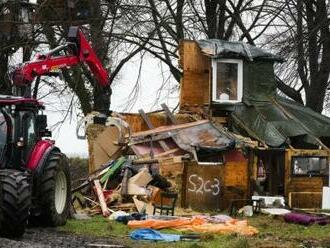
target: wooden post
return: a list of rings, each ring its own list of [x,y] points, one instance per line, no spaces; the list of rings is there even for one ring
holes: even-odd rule
[[[110,215],[110,213],[108,209],[107,208],[107,204],[106,204],[102,189],[101,185],[99,180],[97,179],[98,180],[94,180],[94,183],[97,194],[99,201],[103,216],[106,217]]]
[[[139,113],[147,125],[149,129],[153,129],[154,127],[151,122],[147,115],[146,114],[141,108],[139,111]],[[170,149],[167,145],[165,141],[163,140],[159,140],[156,142],[158,142],[164,151],[169,151]]]
[[[171,124],[175,124],[173,125],[179,124],[175,117],[169,109],[167,105],[164,103],[162,103],[161,106],[164,111],[171,122]]]

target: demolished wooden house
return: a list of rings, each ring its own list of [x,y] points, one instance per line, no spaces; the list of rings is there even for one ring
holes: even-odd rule
[[[228,42],[216,40],[205,40],[200,42],[190,41],[182,41],[180,48],[180,60],[183,71],[180,104],[180,111],[193,113],[199,108],[204,115],[216,123],[220,123],[231,131],[258,141],[258,146],[248,149],[250,155],[248,167],[246,170],[249,176],[248,190],[251,194],[256,191],[262,195],[284,195],[290,207],[305,208],[321,208],[322,187],[328,185],[330,132],[330,119],[288,99],[278,96],[273,66],[275,62],[282,62],[280,58],[255,47],[238,42]],[[208,89],[201,92],[201,88]]]
[[[190,41],[181,41],[179,49],[180,55],[180,65],[183,71],[180,96],[180,109],[174,118],[165,106],[163,112],[148,114],[142,113],[125,115],[123,119],[127,122],[132,133],[124,132],[126,139],[119,140],[121,125],[113,125],[98,131],[95,125],[89,126],[93,132],[89,135],[90,165],[94,169],[107,160],[114,158],[124,151],[134,155],[139,159],[156,159],[160,173],[173,180],[180,195],[181,206],[199,209],[227,209],[235,199],[250,199],[252,195],[273,196],[284,196],[289,206],[293,208],[320,208],[322,200],[322,187],[328,185],[329,173],[330,119],[288,99],[278,96],[273,66],[275,62],[281,62],[282,59],[255,47],[238,42],[227,42],[218,40]],[[110,139],[112,144],[107,146]]]

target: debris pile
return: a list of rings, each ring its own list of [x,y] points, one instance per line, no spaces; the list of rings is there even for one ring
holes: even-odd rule
[[[187,191],[187,179],[186,164],[192,163],[201,164],[209,169],[222,170],[225,163],[223,153],[234,150],[236,145],[236,139],[223,129],[216,127],[208,120],[198,120],[187,123],[179,123],[164,104],[163,107],[164,111],[171,125],[155,127],[142,109],[138,112],[149,130],[132,132],[122,116],[113,117],[106,126],[98,130],[98,136],[89,134],[89,146],[93,148],[90,151],[98,163],[109,157],[112,159],[101,165],[95,163],[92,167],[92,172],[88,177],[83,179],[81,184],[73,190],[73,206],[78,211],[84,211],[91,215],[100,214],[112,220],[116,220],[126,224],[132,228],[145,228],[160,229],[165,227],[201,233],[205,232],[220,233],[237,233],[245,235],[251,235],[258,233],[256,229],[248,225],[246,221],[238,221],[227,216],[224,221],[215,223],[211,216],[178,217],[175,213],[176,207],[181,206]],[[196,196],[200,193],[197,189],[202,187],[205,192],[205,196],[218,200],[222,189],[217,175],[211,180],[201,180],[202,186],[197,186],[199,182],[193,183],[191,188],[196,188]],[[242,158],[231,152],[227,157],[234,161]],[[90,130],[96,131],[99,127],[94,126]],[[189,180],[198,179],[197,174]]]
[[[153,208],[151,204],[159,201],[161,191],[170,189],[171,185],[166,179],[158,174],[154,174],[153,169],[149,166],[144,166],[146,162],[154,162],[157,160],[149,161],[145,161],[133,160],[128,156],[126,157],[123,156],[116,160],[113,160],[106,164],[96,171],[88,176],[81,184],[73,190],[73,202],[75,209],[79,210],[85,209],[90,215],[101,214],[106,217],[117,211],[137,211],[143,213],[152,213]]]
[[[108,161],[101,166],[97,164],[92,165],[92,172],[78,187],[73,190],[74,200],[74,205],[79,208],[87,209],[92,214],[102,213],[105,217],[118,210],[136,210],[141,213],[153,213],[154,206],[166,205],[166,202],[161,202],[162,192],[174,192],[179,193],[174,204],[180,205],[183,189],[182,176],[184,172],[184,161],[195,161],[199,162],[224,164],[222,152],[235,148],[235,140],[222,130],[216,127],[208,120],[202,120],[186,123],[179,122],[163,103],[164,112],[171,125],[154,127],[150,119],[142,109],[138,112],[149,130],[140,131],[132,133],[128,124],[124,121],[124,117],[118,114],[106,121],[106,127],[92,126],[88,135],[92,149],[91,153],[99,163],[109,157],[113,160]],[[168,208],[167,214],[172,210]],[[100,135],[95,135],[96,130]]]

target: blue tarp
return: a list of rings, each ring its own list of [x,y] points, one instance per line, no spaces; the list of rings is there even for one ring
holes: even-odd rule
[[[179,241],[180,239],[180,235],[172,234],[167,234],[161,233],[152,229],[147,228],[145,229],[138,229],[134,231],[130,234],[130,237],[135,240],[142,240],[159,241],[172,242]]]

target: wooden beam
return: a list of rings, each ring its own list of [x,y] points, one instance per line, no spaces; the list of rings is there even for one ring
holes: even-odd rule
[[[177,120],[173,114],[169,109],[167,105],[164,103],[162,103],[161,106],[164,111],[166,115],[169,119],[171,122],[171,124],[175,124],[173,125],[179,124]]]
[[[139,113],[147,125],[149,129],[153,129],[154,127],[151,122],[147,115],[146,114],[141,108],[139,111]],[[161,146],[164,151],[169,151],[170,149],[167,145],[165,141],[163,140],[159,140],[158,142],[160,146]]]
[[[103,216],[106,217],[107,217],[111,214],[110,213],[107,207],[101,185],[99,180],[94,180],[94,183],[97,194],[99,201]]]
[[[130,136],[134,137],[145,136],[149,136],[155,134],[166,132],[174,131],[176,130],[188,128],[204,124],[211,122],[208,120],[199,120],[201,121],[197,121],[183,124],[167,126],[164,126],[152,129],[152,130],[143,131],[134,133]]]

